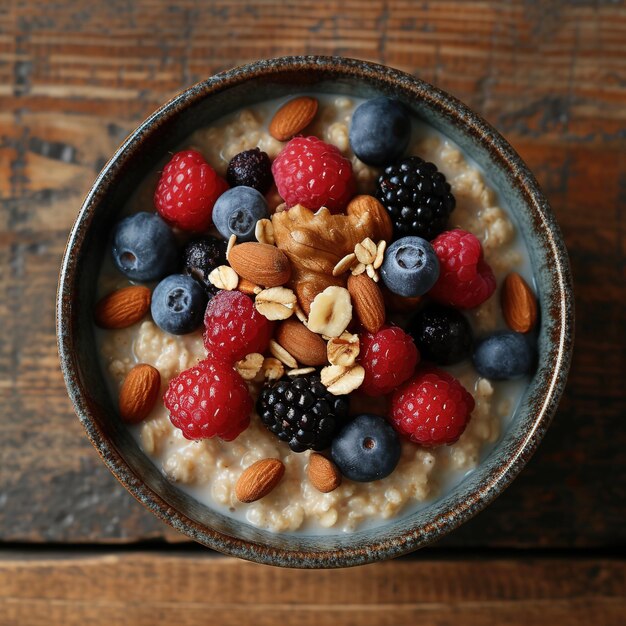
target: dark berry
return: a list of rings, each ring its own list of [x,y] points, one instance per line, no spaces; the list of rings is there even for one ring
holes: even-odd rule
[[[273,183],[273,179],[271,169],[271,162],[269,156],[258,148],[244,151],[234,156],[229,163],[226,175],[227,181],[231,187],[242,186],[252,187],[264,195],[268,192]]]
[[[151,313],[154,321],[161,329],[172,334],[179,335],[186,334],[194,331],[201,325],[208,300],[205,290],[190,276],[179,274],[174,274],[162,280],[153,291],[151,305]]]
[[[351,480],[361,482],[370,482],[384,478],[393,472],[399,461],[401,454],[401,446],[398,435],[385,418],[376,415],[364,414],[357,417],[342,429],[332,443],[331,454],[334,461],[344,476]]]
[[[533,365],[535,350],[530,340],[524,334],[506,331],[495,333],[480,342],[474,351],[473,360],[476,369],[481,376],[493,380],[503,380],[517,378],[529,373]]]
[[[416,156],[411,156],[387,167],[377,181],[376,196],[389,212],[393,223],[395,239],[406,236],[417,236],[430,240],[446,228],[449,217],[455,206],[455,199],[444,176],[433,163],[427,162]]]
[[[450,365],[460,362],[471,355],[473,340],[470,324],[464,315],[456,309],[436,304],[429,304],[415,315],[410,321],[407,330],[414,340],[423,358],[438,365]]]
[[[403,155],[408,145],[411,134],[411,120],[404,106],[398,101],[385,97],[380,97],[365,102],[359,105],[354,112],[350,126],[349,139],[351,147],[357,157],[366,164],[376,166],[381,166],[394,162]]]
[[[114,228],[112,254],[115,265],[123,274],[131,280],[143,282],[158,280],[176,270],[176,261],[178,253],[175,237],[171,229],[157,213],[139,212],[120,221]]]
[[[191,240],[185,247],[182,255],[183,273],[194,277],[205,289],[210,294],[214,294],[219,290],[211,284],[208,279],[210,272],[218,266],[226,264],[226,241],[212,236],[206,236]]]
[[[258,220],[269,217],[267,202],[261,193],[251,187],[239,186],[228,190],[219,197],[213,208],[213,223],[222,236],[228,240],[233,233],[237,236],[238,241],[255,241],[255,228]]]
[[[258,398],[256,406],[257,412],[265,426],[281,440],[287,443],[294,452],[302,452],[308,449],[319,451],[329,447],[335,435],[348,420],[349,402],[348,396],[336,396],[328,392],[326,388],[321,382],[318,374],[309,374],[292,379],[284,378],[264,388]]]
[[[404,297],[410,297],[421,296],[430,290],[436,282],[439,276],[439,262],[434,250],[430,243],[421,237],[411,236],[394,241],[387,249],[380,271],[383,282],[390,291]]]

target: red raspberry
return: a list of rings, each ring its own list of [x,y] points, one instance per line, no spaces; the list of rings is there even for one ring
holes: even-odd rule
[[[466,428],[475,405],[473,397],[453,376],[442,370],[432,367],[420,368],[420,370],[393,394],[390,420],[395,429],[413,442],[426,447],[432,447],[456,442]]]
[[[395,389],[413,374],[420,357],[419,353],[411,337],[398,327],[392,326],[382,327],[376,334],[365,333],[360,336],[361,348],[358,360],[365,370],[365,378],[359,390],[370,396],[379,396],[389,393]]]
[[[204,360],[171,380],[164,396],[164,404],[169,411],[172,424],[183,431],[184,438],[194,440],[219,437],[225,441],[231,441],[247,428],[250,422],[250,414],[253,407],[253,400],[243,379],[230,365],[216,361]]]
[[[314,211],[323,206],[327,207],[332,213],[338,213],[345,207],[355,192],[355,183],[350,161],[342,156],[338,148],[315,137],[295,137],[287,143],[272,164],[272,171],[278,191],[289,207],[300,204]]]
[[[461,308],[474,308],[486,301],[493,293],[496,287],[496,281],[492,270],[488,264],[484,261],[481,243],[472,233],[458,229],[441,233],[431,242],[440,263],[440,272],[438,280],[428,294],[440,303]]]
[[[220,291],[210,300],[205,313],[204,322],[205,326],[204,339],[204,344],[209,354],[226,361],[230,364],[245,357],[249,353],[257,352],[262,353],[267,349],[275,326],[255,309],[253,301],[246,295],[237,291]]]
[[[228,185],[205,160],[199,152],[194,150],[186,150],[175,154],[164,168],[158,183],[154,198],[156,209],[168,223],[183,230],[199,232],[206,230],[210,227],[213,207],[218,197],[228,189]]]

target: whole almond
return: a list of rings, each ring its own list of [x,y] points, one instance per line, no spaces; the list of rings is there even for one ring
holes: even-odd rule
[[[283,477],[285,470],[285,466],[279,459],[271,458],[267,458],[255,462],[244,471],[239,478],[236,484],[235,490],[236,496],[241,502],[250,503],[258,500],[269,494],[277,485]]]
[[[276,139],[280,141],[287,141],[307,127],[315,117],[318,109],[318,101],[310,97],[299,97],[289,101],[280,108],[275,114],[269,125],[269,133]]]
[[[501,298],[502,309],[505,320],[508,326],[514,331],[522,333],[528,333],[534,326],[537,319],[537,302],[534,294],[524,279],[518,273],[512,272],[505,278],[502,289]]]
[[[373,222],[376,226],[376,234],[377,240],[382,239],[387,241],[391,241],[393,233],[393,226],[389,214],[382,204],[374,196],[364,195],[358,195],[351,200],[346,209],[347,215],[354,215],[365,219],[365,214],[369,213]]]
[[[292,355],[296,358],[298,362],[308,366],[327,365],[327,351],[326,344],[322,338],[317,334],[309,330],[297,319],[290,318],[282,322],[278,327],[275,333],[275,340]]]
[[[352,299],[352,302],[358,318],[366,330],[371,333],[377,333],[385,322],[385,305],[382,293],[379,287],[367,274],[360,274],[358,275],[349,275],[347,283],[347,287]]]
[[[342,479],[341,473],[332,461],[320,454],[316,453],[312,453],[309,459],[307,471],[308,477],[312,485],[319,491],[323,493],[327,493],[331,492],[340,486]]]
[[[94,313],[95,321],[98,326],[108,329],[119,329],[129,327],[143,318],[149,310],[151,301],[151,291],[145,286],[130,286],[115,291],[102,298],[96,305]]]
[[[291,276],[291,267],[287,256],[275,246],[267,244],[252,242],[247,242],[233,246],[229,255],[229,262],[231,266],[239,276],[263,287],[270,287],[281,286],[288,282]]]
[[[121,417],[127,422],[136,423],[146,418],[154,406],[159,395],[161,380],[159,371],[151,365],[145,364],[139,364],[130,370],[123,383],[119,395],[119,408]]]

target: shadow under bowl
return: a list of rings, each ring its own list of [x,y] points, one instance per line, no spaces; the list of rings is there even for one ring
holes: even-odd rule
[[[186,90],[152,115],[129,136],[100,173],[84,202],[70,234],[60,274],[57,307],[57,330],[61,364],[69,394],[90,440],[111,471],[136,498],[165,522],[194,540],[227,554],[267,564],[304,568],[352,566],[395,557],[431,543],[469,519],[500,494],[526,464],[546,431],[564,387],[571,358],[573,330],[573,292],[567,253],[556,221],[532,174],[510,145],[492,128],[465,105],[444,92],[408,74],[376,64],[344,58],[306,56],[260,61],[219,74]],[[411,514],[400,516],[379,526],[354,532],[328,535],[279,534],[266,531],[211,510],[171,484],[141,450],[120,418],[98,362],[92,318],[98,272],[106,252],[107,237],[128,197],[168,150],[174,149],[191,132],[240,107],[305,91],[368,98],[385,95],[401,100],[414,115],[456,142],[464,153],[480,165],[516,221],[528,249],[542,313],[538,339],[538,365],[517,410],[497,445],[479,467],[451,490]]]

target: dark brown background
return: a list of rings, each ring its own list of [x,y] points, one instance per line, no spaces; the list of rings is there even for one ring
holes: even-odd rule
[[[287,5],[272,1],[110,0],[106,3],[64,0],[4,0],[0,6],[0,527],[0,624],[194,623],[209,616],[224,624],[241,624],[247,616],[257,624],[410,624],[420,619],[435,624],[624,623],[626,583],[624,548],[626,540],[625,316],[626,166],[626,8],[623,2],[606,0],[452,2],[385,0],[304,1]],[[529,164],[552,202],[569,248],[576,282],[577,333],[571,379],[554,423],[538,453],[512,487],[482,514],[432,548],[400,561],[339,572],[286,572],[218,557],[176,535],[140,507],[110,475],[88,443],[72,411],[58,367],[54,332],[54,301],[58,268],[69,228],[95,175],[129,131],[170,96],[215,72],[257,58],[300,53],[338,54],[381,62],[415,74],[463,99],[501,131]]]

